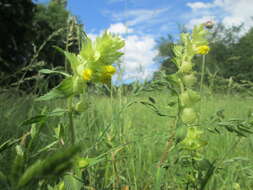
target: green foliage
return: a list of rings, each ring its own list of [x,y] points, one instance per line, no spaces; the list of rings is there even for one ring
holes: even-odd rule
[[[190,171],[186,168],[178,168],[176,163],[181,160],[176,160],[178,153],[172,150],[162,167],[157,168],[157,164],[164,149],[164,143],[168,140],[168,136],[173,133],[173,118],[161,117],[155,114],[140,103],[130,104],[135,101],[143,101],[155,104],[163,113],[170,114],[175,113],[176,105],[167,107],[174,99],[170,90],[163,89],[158,91],[142,91],[136,95],[121,96],[116,94],[112,99],[106,96],[90,94],[88,110],[75,115],[77,142],[82,142],[82,152],[77,156],[85,159],[81,175],[74,175],[70,169],[62,174],[66,176],[71,175],[87,188],[104,189],[113,189],[113,184],[118,184],[119,189],[125,187],[135,190],[144,189],[151,190],[155,188],[184,189],[184,183],[180,180],[184,174]],[[233,118],[238,118],[242,122],[250,123],[252,119],[248,118],[252,113],[252,98],[238,95],[219,95],[211,94],[203,99],[203,114],[202,123],[208,139],[207,149],[203,153],[208,160],[195,166],[202,169],[201,185],[206,189],[232,189],[233,182],[239,184],[241,189],[251,189],[252,183],[252,135],[248,134],[246,138],[239,138],[236,133],[228,131],[218,123],[226,122]],[[28,154],[26,148],[29,143],[30,136],[21,138],[26,145],[21,144],[22,149],[29,159],[20,176],[39,159],[43,161],[51,157],[63,146],[60,142],[67,142],[62,134],[56,138],[55,128],[62,128],[67,134],[68,120],[65,114],[60,116],[61,110],[54,110],[66,104],[64,100],[53,101],[40,103],[31,101],[32,97],[15,97],[13,93],[0,96],[0,106],[4,109],[0,109],[0,117],[5,118],[7,114],[9,119],[1,119],[0,127],[1,131],[1,145],[10,137],[22,137],[33,125],[36,131],[41,131],[33,137],[32,150]],[[0,189],[9,189],[9,175],[13,162],[16,157],[16,145],[20,145],[20,141],[1,152],[0,159],[1,166],[0,171]],[[73,182],[66,182],[64,177],[52,177],[34,178],[23,190],[37,189],[48,190],[52,187],[58,190],[60,182],[66,187]],[[31,117],[38,115],[47,115],[47,119],[41,123]],[[42,179],[39,184],[35,183],[38,179]],[[234,142],[240,141],[234,148]],[[44,106],[46,111],[40,112]],[[49,115],[56,115],[56,113],[60,115],[56,117]],[[220,133],[214,131],[216,127]],[[54,145],[48,146],[55,141]],[[22,122],[26,124],[21,127]],[[185,159],[180,162],[185,163]],[[224,112],[219,111],[222,108]],[[23,128],[24,132],[20,132]],[[146,87],[145,90],[151,87]]]
[[[206,58],[207,66],[206,64],[207,70],[212,74],[214,74],[221,79],[216,81],[217,85],[216,84],[217,90],[225,87],[218,81],[223,80],[228,80],[231,76],[235,82],[241,83],[244,81],[252,81],[252,73],[247,71],[252,70],[252,55],[252,49],[251,47],[253,43],[252,36],[252,29],[246,33],[242,33],[243,29],[243,25],[236,27],[227,28],[221,24],[216,24],[213,29],[209,32],[208,36],[210,43],[210,52]],[[161,62],[161,71],[163,70],[168,73],[174,73],[177,69],[173,66],[172,62],[180,51],[176,51],[174,55],[172,51],[174,45],[180,47],[181,43],[179,40],[178,42],[169,36],[168,38],[163,38],[158,42],[158,46],[159,54],[157,60]],[[201,57],[195,56],[193,60],[196,64],[196,70],[200,72],[200,66],[202,61]],[[212,82],[208,78],[206,74],[204,82],[210,86]],[[154,78],[157,78],[158,73],[156,73]]]
[[[27,0],[15,1],[7,0],[0,3],[0,14],[2,15],[0,19],[0,29],[1,27],[0,36],[0,42],[1,40],[0,49],[0,71],[1,80],[3,76],[7,74],[8,75],[13,73],[24,66],[24,60],[29,59],[32,49],[31,42],[33,39],[34,34],[33,25],[33,18],[35,14],[36,10],[36,6],[31,0]],[[3,81],[1,81],[2,85]]]
[[[22,1],[5,1],[5,3],[0,5],[1,15],[6,15],[6,17],[2,17],[1,28],[5,29],[1,31],[1,40],[0,53],[1,51],[0,66],[1,70],[0,74],[1,78],[0,82],[1,86],[8,87],[16,86],[16,87],[26,91],[34,90],[36,93],[38,89],[33,89],[39,85],[44,85],[50,88],[56,86],[61,78],[55,75],[42,81],[40,75],[38,75],[38,70],[46,64],[48,69],[59,67],[64,68],[65,59],[63,55],[52,47],[53,45],[76,52],[78,49],[77,39],[69,39],[69,35],[72,38],[77,36],[77,32],[68,30],[71,19],[69,19],[70,13],[65,8],[65,4],[56,1],[52,1],[47,4],[36,4],[29,0],[24,0]],[[74,27],[80,27],[77,22]]]
[[[45,176],[49,176],[53,177],[54,175],[58,175],[62,173],[66,170],[72,167],[73,163],[74,162],[70,160],[80,151],[80,144],[79,146],[69,147],[71,148],[66,148],[62,150],[60,150],[47,158],[43,160],[39,160],[37,161],[32,165],[28,167],[20,178],[17,184],[17,189],[21,188],[26,185],[32,180],[41,177]]]
[[[91,80],[95,82],[104,82],[102,77],[111,77],[114,73],[114,69],[112,73],[110,70],[115,68],[111,65],[121,57],[123,53],[118,51],[124,46],[124,41],[118,37],[111,34],[105,32],[102,36],[97,38],[95,42],[92,42],[88,37],[82,41],[82,47],[80,51],[77,55],[64,50],[58,47],[55,48],[63,53],[69,61],[72,71],[71,75],[61,71],[54,71],[46,69],[39,71],[47,74],[58,73],[62,74],[67,77],[60,84],[45,95],[38,98],[37,101],[42,101],[58,98],[67,98],[74,95],[78,95],[85,90],[87,86],[86,82]],[[89,71],[89,75],[85,77],[85,71]],[[108,71],[106,70],[111,69]]]
[[[51,90],[51,91],[44,95],[38,98],[37,101],[44,101],[59,98],[67,98],[73,95],[80,94],[78,93],[82,92],[82,85],[84,86],[85,84],[76,77],[69,77],[65,79],[59,84],[59,85]]]

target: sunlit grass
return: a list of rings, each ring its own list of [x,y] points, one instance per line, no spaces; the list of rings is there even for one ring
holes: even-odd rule
[[[128,96],[116,97],[111,98],[106,96],[91,96],[89,99],[97,104],[91,104],[87,112],[78,115],[75,122],[77,129],[77,139],[83,143],[83,156],[93,158],[102,155],[100,164],[89,167],[85,175],[88,185],[97,189],[108,189],[112,188],[113,184],[118,187],[128,186],[132,189],[153,189],[159,177],[162,184],[163,189],[179,189],[174,173],[175,169],[171,165],[167,170],[162,168],[162,173],[157,174],[158,170],[157,165],[160,159],[172,125],[168,119],[158,116],[138,102],[139,100],[146,100],[150,96],[155,97],[157,104],[165,105],[171,101],[165,92],[142,93],[139,97]],[[231,145],[237,141],[238,137],[230,133],[223,131],[222,137],[218,134],[207,133],[208,137],[208,144],[204,154],[207,158],[214,159],[219,158],[226,154],[226,159],[221,162],[220,167],[216,172],[209,184],[207,189],[233,189],[233,185],[240,184],[241,189],[251,189],[253,185],[251,179],[253,176],[252,170],[253,142],[253,138],[242,138],[231,150]],[[24,129],[18,127],[21,122],[34,114],[44,106],[52,109],[63,105],[65,102],[58,101],[54,104],[34,104],[31,97],[18,97],[14,95],[6,94],[0,95],[1,101],[1,122],[0,126],[1,134],[1,143],[9,137],[18,136]],[[239,95],[212,95],[205,98],[203,104],[204,123],[212,115],[218,110],[224,109],[224,114],[226,118],[235,118],[246,119],[249,110],[253,105],[252,97],[243,97]],[[51,127],[57,124],[67,122],[64,118],[47,121],[47,128],[42,135],[41,141],[47,141],[52,133]],[[137,102],[124,109],[124,106],[133,101]],[[5,161],[1,159],[1,165],[4,165]],[[211,127],[203,125],[203,127]]]

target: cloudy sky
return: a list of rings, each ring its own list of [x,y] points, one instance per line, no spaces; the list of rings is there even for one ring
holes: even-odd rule
[[[120,35],[126,40],[126,45],[124,49],[125,55],[122,60],[124,70],[123,81],[143,80],[147,80],[151,78],[154,71],[158,70],[159,66],[154,60],[155,56],[157,55],[156,42],[160,37],[165,37],[168,33],[177,36],[180,26],[184,25],[190,29],[196,24],[202,23],[208,20],[212,20],[216,22],[222,22],[227,26],[238,25],[244,22],[245,24],[244,28],[246,32],[253,24],[253,7],[253,0],[68,0],[68,9],[81,20],[85,27],[85,31],[93,38],[98,35],[104,30],[107,29],[112,32]],[[38,0],[38,2],[46,2],[49,0]]]

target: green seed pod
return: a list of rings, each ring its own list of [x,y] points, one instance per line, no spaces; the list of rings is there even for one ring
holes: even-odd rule
[[[176,131],[175,137],[176,143],[178,143],[184,140],[187,134],[187,127],[185,126],[181,126],[177,128]]]
[[[190,73],[192,70],[192,65],[193,67],[192,63],[188,62],[183,62],[181,66],[180,67],[179,71],[183,73]]]
[[[89,106],[87,102],[83,100],[82,100],[78,102],[75,107],[75,110],[79,112],[83,112],[87,110]]]
[[[182,121],[186,124],[192,124],[197,121],[198,117],[197,118],[197,113],[191,108],[184,108],[182,113],[181,115]]]
[[[85,84],[81,78],[77,76],[78,77],[73,77],[73,92],[74,94],[78,94],[81,93],[85,86]]]
[[[192,74],[194,73],[183,76],[183,82],[186,86],[187,87],[191,87],[195,84],[197,80],[194,74]]]
[[[184,92],[180,95],[180,99],[181,105],[185,107],[189,107],[191,106],[200,100],[200,95],[196,92],[192,90],[188,89],[188,90]]]

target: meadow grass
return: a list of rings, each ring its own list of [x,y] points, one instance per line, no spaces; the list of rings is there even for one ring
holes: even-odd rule
[[[77,130],[77,141],[82,142],[82,156],[97,159],[97,163],[88,167],[83,174],[85,181],[86,189],[107,190],[129,189],[134,190],[183,189],[181,183],[178,179],[177,172],[178,168],[170,165],[164,168],[157,167],[165,148],[166,143],[171,134],[173,124],[171,119],[164,117],[160,117],[139,102],[147,99],[151,96],[154,97],[159,108],[165,112],[173,112],[173,109],[167,109],[166,106],[171,101],[170,97],[166,91],[159,92],[147,92],[137,96],[117,96],[113,97],[93,95],[89,94],[89,109],[84,113],[75,115],[75,126]],[[208,142],[203,154],[212,161],[218,159],[219,164],[206,189],[212,190],[217,189],[221,190],[240,189],[244,190],[249,189],[253,189],[253,137],[242,138],[221,129],[221,134],[206,131],[205,135]],[[20,127],[20,123],[29,118],[46,110],[51,110],[62,106],[66,103],[60,100],[44,104],[40,103],[35,103],[32,96],[24,96],[20,97],[12,93],[6,93],[0,94],[0,116],[1,120],[0,125],[1,134],[0,139],[1,143],[11,137],[20,137],[29,127]],[[233,118],[246,119],[249,111],[253,106],[253,98],[239,95],[230,95],[218,94],[212,95],[208,94],[203,98],[202,115],[202,119],[201,124],[205,129],[214,127],[208,122],[211,116],[215,114],[218,110],[224,109],[224,114],[225,118]],[[59,124],[67,125],[68,121],[65,117],[48,120],[39,139],[42,147],[52,140],[53,132],[53,128]],[[12,159],[9,151],[2,153],[0,159],[1,169],[9,169],[8,161]],[[167,157],[173,157],[172,151]]]

